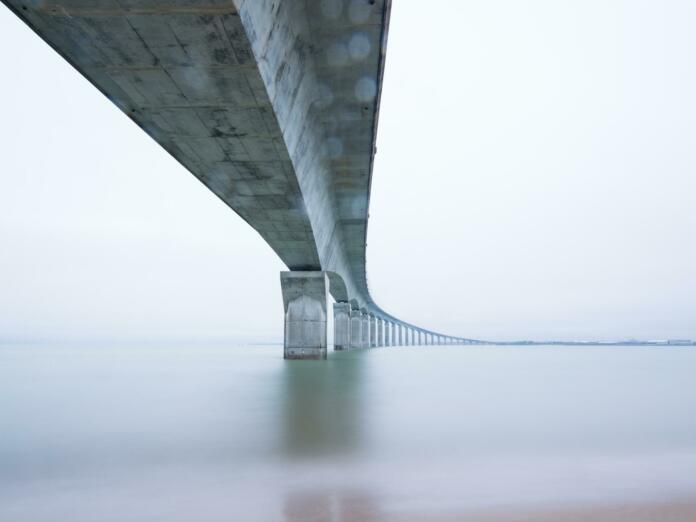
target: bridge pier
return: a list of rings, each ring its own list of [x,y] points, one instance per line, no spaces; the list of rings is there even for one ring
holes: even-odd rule
[[[351,330],[350,339],[350,348],[352,349],[361,347],[362,337],[362,319],[360,310],[350,309],[350,326]]]
[[[349,303],[345,302],[338,302],[333,305],[334,317],[334,350],[338,351],[348,349],[350,348],[351,328],[351,321],[350,316],[351,308]]]
[[[369,316],[367,312],[362,312],[361,317],[361,331],[362,335],[361,340],[361,348],[368,348],[370,343],[370,325]]]
[[[377,318],[377,347],[383,347],[384,345],[384,320],[381,318]]]
[[[384,346],[387,347],[391,346],[391,323],[385,319],[384,324]]]
[[[325,272],[319,271],[283,271],[281,275],[281,287],[285,314],[284,319],[284,358],[289,359],[324,359],[327,355],[327,311],[329,303],[329,280]]]
[[[370,314],[369,317],[370,333],[369,346],[373,348],[377,346],[377,338],[376,333],[377,323],[377,319],[374,315]]]

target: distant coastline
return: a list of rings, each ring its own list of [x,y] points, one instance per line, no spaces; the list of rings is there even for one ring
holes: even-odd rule
[[[680,346],[696,346],[696,341],[688,339],[647,340],[627,339],[629,340],[605,341],[592,341],[578,340],[564,341],[558,340],[536,341],[529,340],[515,341],[509,341],[491,342],[487,344],[506,345],[555,345],[578,346],[665,346],[669,347]]]

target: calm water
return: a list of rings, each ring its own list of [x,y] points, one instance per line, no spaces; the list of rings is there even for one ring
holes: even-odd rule
[[[42,347],[0,347],[0,521],[247,521],[372,520],[398,513],[451,513],[492,508],[696,499],[696,350],[688,348],[449,347],[387,348],[331,354],[327,362],[283,361],[281,346],[255,347]]]

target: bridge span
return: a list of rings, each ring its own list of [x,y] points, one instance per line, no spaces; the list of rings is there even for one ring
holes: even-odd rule
[[[435,332],[404,322],[381,309],[370,296],[366,273],[366,241],[370,192],[391,0],[2,0],[17,16],[264,238],[288,268],[280,277],[285,315],[285,358],[325,358],[333,296],[334,349],[399,345],[476,344],[483,342]]]

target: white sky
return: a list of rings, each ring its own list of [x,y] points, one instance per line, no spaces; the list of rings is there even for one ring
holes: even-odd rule
[[[392,14],[369,225],[368,270],[371,291],[384,309],[418,325],[469,337],[493,339],[552,338],[696,338],[696,141],[695,3],[691,1],[433,0],[396,0]],[[83,337],[225,338],[261,341],[282,339],[282,308],[278,273],[284,267],[260,237],[103,97],[4,7],[0,7],[0,59],[4,65],[0,87],[0,339]]]

